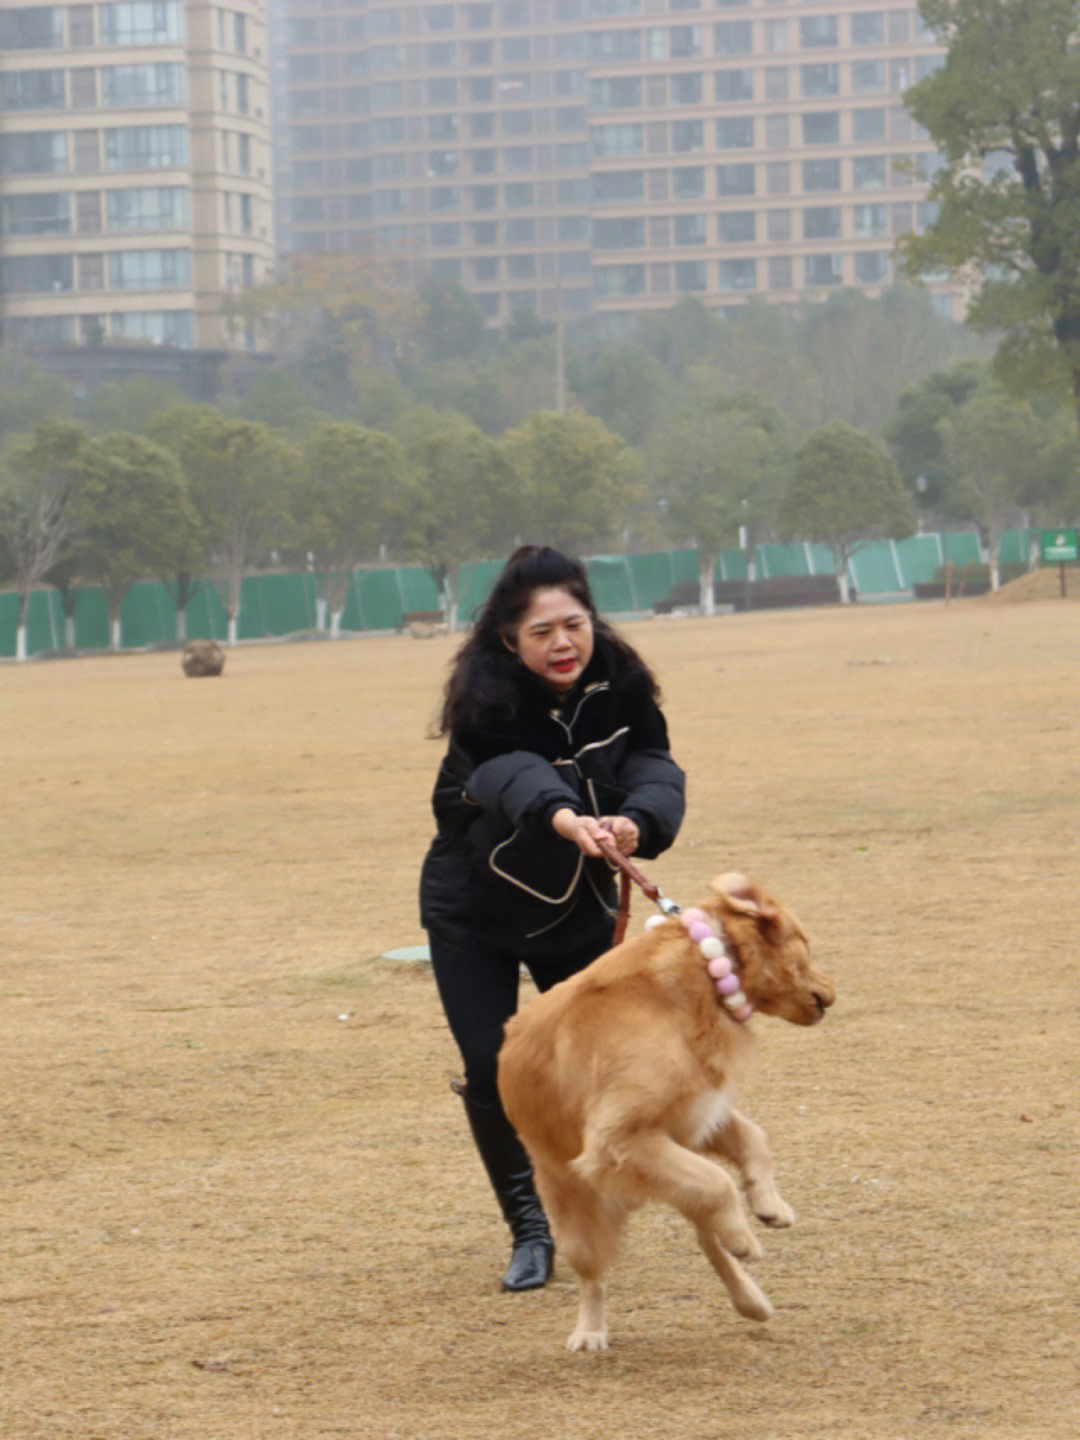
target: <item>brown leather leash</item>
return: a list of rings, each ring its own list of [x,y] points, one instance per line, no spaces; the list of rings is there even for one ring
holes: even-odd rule
[[[632,884],[637,884],[647,898],[654,902],[665,915],[679,914],[680,907],[662,894],[661,890],[644,875],[618,848],[613,841],[598,839],[596,843],[605,857],[620,871],[619,899],[612,944],[617,946],[624,939],[629,919]]]

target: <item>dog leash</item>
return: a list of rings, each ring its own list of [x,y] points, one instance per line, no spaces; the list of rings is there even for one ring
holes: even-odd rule
[[[728,950],[722,932],[718,936],[704,911],[694,908],[684,912],[678,904],[667,897],[620,851],[613,842],[599,837],[596,842],[602,853],[620,872],[620,892],[612,945],[622,944],[629,920],[631,885],[636,883],[643,892],[659,909],[663,918],[680,917],[689,937],[699,948],[706,962],[706,968],[715,985],[719,1000],[734,1020],[745,1023],[753,1013],[754,1006],[743,991],[735,963]],[[659,916],[646,923],[647,928],[661,920]]]
[[[613,944],[618,945],[624,940],[629,919],[632,884],[637,884],[647,898],[655,903],[666,918],[680,913],[680,907],[673,901],[663,895],[659,887],[649,880],[618,848],[613,841],[601,838],[596,841],[602,853],[620,872],[620,885]]]

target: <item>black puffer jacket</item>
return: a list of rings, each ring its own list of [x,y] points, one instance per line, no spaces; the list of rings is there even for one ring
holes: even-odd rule
[[[589,666],[566,700],[559,702],[548,687],[522,665],[515,672],[518,700],[513,716],[453,735],[432,796],[438,832],[425,860],[421,880],[421,921],[427,929],[440,924],[479,930],[490,939],[535,954],[559,947],[571,922],[575,941],[595,931],[597,953],[607,945],[616,905],[616,886],[607,861],[585,857],[577,846],[556,835],[549,823],[554,812],[565,805],[581,814],[629,816],[640,829],[639,857],[654,857],[673,843],[685,809],[685,777],[669,753],[667,726],[643,675],[630,673],[607,641],[598,636]]]

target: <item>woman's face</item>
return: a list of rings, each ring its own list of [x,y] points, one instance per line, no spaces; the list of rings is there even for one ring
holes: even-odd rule
[[[514,639],[505,641],[526,667],[559,693],[569,691],[580,677],[592,657],[594,645],[593,625],[589,611],[567,590],[560,587],[542,587],[535,591],[519,623]]]

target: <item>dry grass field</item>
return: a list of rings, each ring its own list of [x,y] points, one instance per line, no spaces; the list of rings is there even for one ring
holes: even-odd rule
[[[634,622],[625,628],[659,669],[676,753],[690,774],[690,812],[676,849],[646,868],[670,896],[689,904],[716,870],[743,868],[799,912],[840,995],[826,1023],[807,1033],[758,1017],[759,1057],[742,1105],[768,1129],[797,1228],[767,1235],[755,1273],[778,1311],[765,1327],[738,1318],[681,1220],[659,1209],[639,1214],[613,1288],[613,1350],[600,1357],[565,1353],[575,1294],[566,1268],[538,1295],[498,1293],[508,1243],[447,1083],[457,1064],[426,967],[380,959],[386,949],[420,942],[414,894],[439,746],[425,735],[454,642],[393,636],[235,650],[221,680],[184,680],[175,653],[0,666],[3,823],[0,833],[0,1434],[7,1440],[690,1440],[1073,1440],[1080,1411],[1080,1053],[1077,878],[1080,873],[1080,610],[1040,598],[1022,605],[976,601]],[[652,909],[638,896],[633,927]]]

